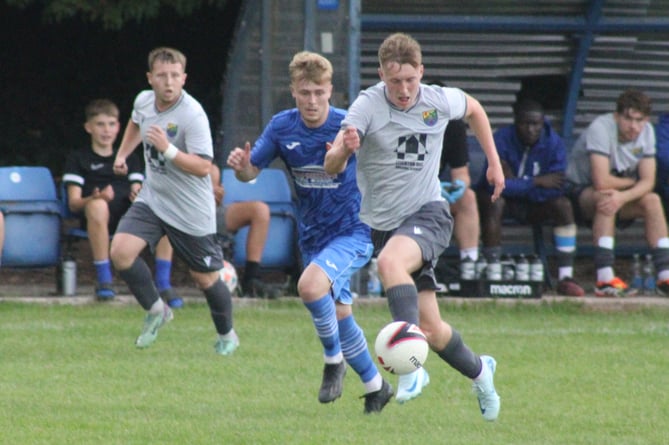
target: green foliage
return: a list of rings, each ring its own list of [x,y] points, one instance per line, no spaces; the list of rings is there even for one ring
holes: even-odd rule
[[[344,394],[335,404],[320,405],[316,398],[321,376],[322,354],[307,312],[298,300],[237,303],[235,324],[241,339],[241,347],[232,357],[219,357],[213,352],[214,332],[205,303],[192,303],[176,312],[175,320],[161,330],[158,340],[149,350],[136,350],[132,344],[142,324],[142,312],[137,305],[97,304],[78,306],[0,303],[0,376],[0,443],[17,444],[325,444],[472,443],[564,445],[595,444],[664,444],[669,426],[669,406],[662,394],[669,384],[667,311],[620,313],[592,313],[558,305],[442,304],[442,314],[461,331],[467,344],[479,353],[492,353],[498,361],[496,384],[503,401],[500,419],[494,423],[483,422],[468,381],[431,354],[426,363],[432,381],[420,397],[402,406],[392,401],[380,415],[363,416],[362,384],[351,369],[346,376]],[[377,304],[357,304],[356,317],[370,341],[390,317],[382,300]],[[395,387],[397,379],[384,373]]]
[[[131,22],[141,23],[143,20],[156,18],[161,11],[165,9],[171,10],[184,17],[191,15],[194,11],[204,6],[214,6],[223,9],[228,0],[129,0],[107,1],[75,0],[53,0],[41,2],[34,0],[5,0],[9,6],[24,8],[37,4],[43,3],[43,17],[46,22],[60,23],[78,16],[91,23],[101,24],[105,29],[114,30],[120,30],[125,25]]]

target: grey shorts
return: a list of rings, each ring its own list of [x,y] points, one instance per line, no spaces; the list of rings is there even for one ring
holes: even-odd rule
[[[165,223],[145,203],[139,202],[133,204],[122,218],[115,233],[129,233],[146,241],[152,252],[155,252],[155,247],[163,235],[167,235],[175,253],[186,263],[191,270],[204,273],[220,270],[223,266],[223,256],[221,248],[216,239],[216,235],[194,236],[181,231]]]
[[[434,269],[440,256],[449,245],[453,229],[453,220],[447,201],[433,201],[425,204],[414,214],[410,216],[396,229],[389,231],[382,231],[372,230],[372,240],[376,254],[381,251],[389,239],[396,234],[404,235],[416,241],[422,251],[423,267],[412,274],[415,283],[418,291],[438,289]]]

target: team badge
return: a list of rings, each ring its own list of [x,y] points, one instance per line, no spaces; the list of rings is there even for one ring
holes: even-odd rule
[[[433,110],[423,111],[422,114],[423,120],[426,125],[432,127],[430,126],[434,126],[437,122],[438,118],[436,109],[431,109]]]
[[[171,138],[175,137],[178,131],[178,127],[176,124],[172,123],[168,123],[167,126],[167,135]]]

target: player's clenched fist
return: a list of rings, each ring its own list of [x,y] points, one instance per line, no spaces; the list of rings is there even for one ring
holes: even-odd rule
[[[357,131],[354,127],[350,126],[344,130],[343,135],[343,144],[345,149],[352,153],[360,147],[360,139],[359,135]]]
[[[245,169],[250,163],[250,153],[251,147],[250,142],[247,141],[245,144],[244,149],[237,147],[231,151],[228,157],[227,161],[227,165],[232,168],[236,171],[241,171]]]

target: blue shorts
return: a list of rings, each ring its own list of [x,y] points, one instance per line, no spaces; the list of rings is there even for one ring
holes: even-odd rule
[[[302,252],[305,264],[313,263],[320,267],[328,277],[331,283],[331,292],[335,301],[348,305],[352,304],[353,300],[350,288],[350,279],[353,274],[367,264],[372,256],[373,248],[371,241],[367,236],[360,235],[344,236],[333,239],[324,249],[312,256]]]

